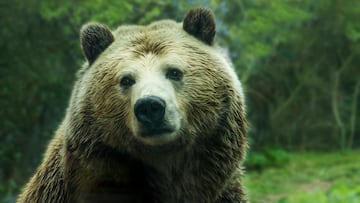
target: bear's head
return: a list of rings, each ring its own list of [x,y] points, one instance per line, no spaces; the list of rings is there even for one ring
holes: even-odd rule
[[[68,122],[71,127],[65,138],[76,144],[68,148],[81,148],[90,155],[92,153],[99,153],[103,150],[125,152],[143,157],[157,155],[169,154],[188,149],[198,140],[208,136],[220,136],[224,128],[232,128],[233,123],[229,123],[229,114],[236,114],[241,117],[243,108],[243,99],[241,85],[236,76],[231,64],[223,50],[214,45],[215,29],[215,22],[212,12],[203,8],[194,8],[186,15],[182,23],[178,23],[168,20],[158,21],[147,26],[121,26],[113,32],[103,25],[95,23],[86,24],[81,30],[81,44],[87,62],[79,72],[68,111]],[[235,119],[231,122],[239,122]]]

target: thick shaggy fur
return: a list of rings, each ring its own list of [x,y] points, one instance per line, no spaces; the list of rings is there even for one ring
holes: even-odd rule
[[[244,100],[241,86],[229,60],[222,50],[214,45],[215,23],[211,12],[205,8],[192,9],[186,17],[183,24],[168,20],[155,22],[147,26],[122,26],[113,32],[98,24],[85,25],[81,32],[82,46],[88,61],[79,72],[65,117],[46,151],[43,161],[18,198],[18,203],[41,202],[246,202],[241,180],[242,174],[241,166],[247,145],[246,138],[246,123],[244,109]],[[138,76],[147,73],[161,72],[162,64],[174,64],[183,70],[183,80],[176,82],[159,78],[163,88],[168,88],[159,94],[171,94],[176,108],[181,114],[181,127],[172,134],[173,138],[159,143],[150,139],[142,139],[137,135],[133,110],[134,106],[134,90],[121,88],[119,84],[120,78],[128,71],[137,76],[138,81],[149,79],[146,75]]]

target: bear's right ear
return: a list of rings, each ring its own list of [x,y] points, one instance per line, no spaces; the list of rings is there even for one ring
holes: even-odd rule
[[[88,23],[83,26],[80,31],[80,40],[83,52],[89,63],[91,65],[100,54],[114,41],[114,37],[109,28],[101,24],[95,23]]]

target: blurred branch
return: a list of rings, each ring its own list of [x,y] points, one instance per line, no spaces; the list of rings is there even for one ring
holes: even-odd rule
[[[303,81],[303,82],[297,85],[296,87],[287,98],[286,101],[282,102],[279,106],[272,114],[270,120],[271,118],[271,122],[272,121],[276,120],[278,116],[280,116],[283,111],[295,100],[297,96],[300,92],[305,83],[305,81]]]
[[[346,142],[347,130],[343,119],[341,115],[342,108],[340,106],[339,102],[340,80],[341,74],[349,65],[354,55],[355,54],[351,54],[342,64],[340,68],[334,73],[334,85],[332,91],[332,108],[333,114],[336,124],[340,131],[340,136],[339,134],[340,140],[340,144],[341,150],[345,150],[347,146],[346,147]],[[352,137],[350,136],[349,140]]]
[[[341,69],[335,73],[334,76],[334,85],[332,91],[332,107],[333,113],[335,120],[336,124],[340,131],[340,146],[343,151],[345,148],[345,142],[346,130],[344,126],[343,121],[341,118],[340,113],[340,109],[338,100],[339,94],[339,89],[340,73]]]
[[[359,93],[360,93],[360,81],[358,80],[356,84],[354,92],[352,101],[351,114],[350,131],[349,139],[348,142],[347,147],[350,148],[353,146],[354,136],[355,138],[356,123],[357,109]]]

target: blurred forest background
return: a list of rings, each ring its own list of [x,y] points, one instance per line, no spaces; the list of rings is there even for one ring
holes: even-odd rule
[[[140,0],[76,1],[5,0],[0,3],[0,202],[12,202],[39,162],[49,140],[62,119],[67,105],[76,72],[84,62],[79,43],[79,28],[88,21],[97,21],[108,25],[113,29],[122,24],[145,24],[158,19],[169,18],[180,21],[189,8],[200,5],[210,7],[217,17],[217,42],[229,50],[239,76],[245,86],[248,116],[251,126],[250,136],[251,148],[248,154],[246,182],[252,202],[360,202],[360,59],[360,0],[245,0],[231,1],[209,0],[177,0],[145,1]]]

